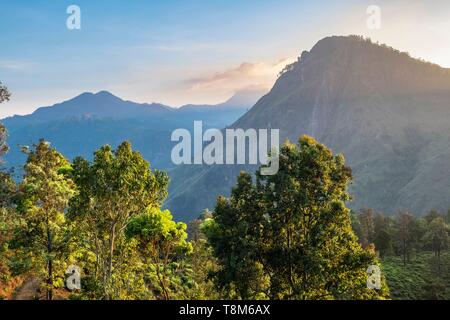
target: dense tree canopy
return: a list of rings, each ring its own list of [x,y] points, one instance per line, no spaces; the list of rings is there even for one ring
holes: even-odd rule
[[[126,246],[124,232],[132,217],[142,213],[149,208],[156,208],[160,207],[167,194],[168,179],[166,174],[156,170],[152,172],[149,165],[137,151],[133,151],[129,142],[124,142],[115,151],[109,146],[105,146],[96,151],[92,163],[80,157],[74,160],[72,173],[73,179],[78,187],[80,193],[71,200],[69,214],[70,218],[76,221],[84,222],[83,236],[89,240],[85,249],[95,256],[95,279],[100,281],[106,298],[111,298],[115,285],[113,272],[120,272],[115,267],[124,264]]]
[[[168,177],[166,173],[151,169],[149,163],[126,141],[114,149],[106,145],[97,150],[91,162],[80,157],[71,163],[46,141],[42,140],[30,149],[24,148],[28,156],[22,181],[16,183],[9,172],[0,171],[0,298],[9,297],[22,286],[37,285],[33,298],[113,299],[381,299],[389,297],[385,269],[381,267],[380,287],[369,287],[370,271],[382,266],[379,257],[386,263],[389,277],[412,264],[426,251],[434,255],[427,262],[431,268],[418,297],[429,299],[443,299],[447,297],[449,231],[449,215],[433,210],[420,219],[403,210],[391,217],[367,208],[353,213],[345,205],[350,199],[347,189],[353,176],[342,155],[333,155],[329,148],[304,135],[296,144],[286,143],[281,147],[279,172],[272,176],[263,176],[259,170],[255,176],[241,172],[229,198],[219,197],[213,213],[207,210],[187,226],[184,222],[175,222],[170,212],[161,208],[167,195]],[[64,288],[68,265],[80,266],[82,289],[69,292]],[[6,130],[0,126],[0,153],[6,152]],[[405,284],[391,281],[397,297]],[[0,85],[2,102],[10,98],[6,88]],[[393,270],[393,262],[399,260]]]
[[[53,299],[53,286],[64,286],[64,259],[68,256],[69,232],[65,214],[70,197],[75,194],[74,184],[63,172],[69,168],[69,162],[46,141],[42,140],[29,152],[27,162],[24,168],[24,178],[20,186],[19,205],[18,209],[22,222],[17,229],[15,243],[21,245],[24,250],[32,258],[33,269],[44,276],[46,280],[47,299]]]
[[[449,240],[449,233],[450,229],[448,225],[447,225],[442,217],[437,217],[429,222],[429,227],[424,236],[425,243],[430,245],[436,256],[440,257],[442,251],[448,248]]]
[[[278,299],[318,299],[349,298],[358,299],[387,297],[387,288],[384,282],[381,290],[369,290],[366,284],[367,276],[366,271],[369,266],[379,264],[374,252],[370,250],[365,250],[359,245],[351,227],[350,212],[345,206],[344,201],[348,200],[347,186],[351,180],[351,171],[345,164],[342,155],[334,156],[329,149],[307,136],[302,136],[297,145],[287,142],[280,150],[280,171],[274,176],[263,176],[257,173],[256,185],[252,184],[250,175],[242,173],[230,199],[220,198],[217,203],[214,215],[214,222],[209,229],[208,236],[222,267],[217,276],[219,284],[234,287],[242,298],[252,298],[264,297]]]
[[[187,236],[186,232],[186,224],[174,222],[169,210],[160,211],[162,210],[149,207],[146,211],[132,218],[125,231],[127,238],[136,240],[139,253],[144,265],[147,270],[146,274],[149,280],[155,280],[149,282],[157,284],[153,286],[153,292],[154,296],[168,300],[172,298],[181,289],[176,281],[180,281],[179,276],[183,272],[178,258],[192,252],[192,245],[186,241]]]
[[[2,103],[9,100],[11,95],[7,88],[3,85],[1,81],[0,82],[0,103]]]
[[[1,160],[1,156],[3,156],[8,150],[8,148],[6,142],[7,135],[7,131],[3,124],[0,124],[0,162]],[[0,82],[0,104],[9,101],[11,95],[7,88]]]

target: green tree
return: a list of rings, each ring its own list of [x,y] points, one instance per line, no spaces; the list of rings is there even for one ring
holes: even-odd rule
[[[385,216],[381,213],[376,212],[372,209],[362,209],[357,215],[353,213],[352,216],[352,227],[358,237],[360,243],[365,249],[375,244],[375,249],[381,258],[393,252],[393,223],[390,217]]]
[[[361,234],[359,238],[361,245],[365,248],[374,243],[375,237],[376,237],[375,230],[375,222],[376,212],[372,209],[362,209],[358,215],[359,223],[361,230]]]
[[[39,144],[29,152],[27,161],[24,167],[24,178],[20,186],[19,204],[18,208],[23,222],[17,231],[16,242],[22,246],[25,251],[31,254],[34,267],[37,271],[43,274],[46,280],[46,299],[53,300],[53,287],[63,285],[64,273],[64,260],[67,255],[69,240],[68,226],[66,222],[65,213],[70,197],[74,195],[74,184],[63,172],[69,168],[69,162],[46,141],[40,140]]]
[[[219,262],[220,268],[215,274],[219,290],[224,289],[228,294],[228,298],[240,298],[245,299],[268,298],[269,281],[268,276],[263,270],[262,260],[263,240],[263,225],[265,224],[263,203],[257,194],[256,189],[249,174],[242,172],[238,178],[237,185],[233,189],[229,200],[219,196],[214,213],[214,220],[206,224],[204,230]]]
[[[396,242],[399,253],[403,256],[403,265],[410,261],[410,257],[415,244],[415,237],[414,233],[415,225],[415,221],[414,217],[411,213],[404,211],[400,211],[395,218],[395,226]]]
[[[168,178],[166,174],[157,170],[152,171],[148,162],[143,158],[139,152],[132,150],[130,143],[124,142],[115,151],[109,146],[105,146],[96,151],[92,163],[82,158],[75,159],[73,165],[73,178],[80,191],[78,195],[72,199],[70,203],[69,216],[83,226],[84,246],[83,250],[87,256],[95,257],[93,263],[94,269],[89,272],[94,275],[95,280],[100,283],[103,293],[103,298],[113,298],[112,294],[115,285],[119,285],[119,267],[126,265],[126,246],[124,232],[132,217],[141,213],[150,208],[159,208],[167,195]],[[116,270],[118,275],[113,275]]]
[[[133,217],[126,228],[125,232],[128,239],[133,239],[137,241],[137,249],[143,262],[144,270],[147,280],[152,288],[152,293],[159,299],[168,300],[173,298],[176,293],[180,294],[180,279],[186,272],[183,268],[183,260],[187,254],[191,253],[192,249],[192,245],[187,241],[186,224],[181,222],[177,223],[173,221],[173,217],[168,210],[161,211],[159,208],[148,208],[145,212]]]
[[[435,210],[430,210],[424,217],[425,221],[428,223],[430,223],[437,218],[444,217],[439,212]]]
[[[213,254],[212,247],[208,244],[205,232],[214,221],[209,211],[208,214],[203,216],[199,228],[199,236],[197,240],[192,240],[191,242],[193,246],[193,252],[188,257],[188,262],[192,267],[192,277],[195,287],[195,295],[190,297],[192,299],[212,299],[216,300],[226,297],[225,293],[218,289],[214,279],[213,275],[217,273],[219,269],[217,258]]]
[[[393,222],[391,218],[382,214],[383,213],[377,213],[374,220],[375,226],[375,236],[374,241],[375,247],[379,254],[382,258],[390,254],[392,254],[393,250]]]
[[[17,212],[15,208],[14,199],[17,194],[17,185],[8,172],[0,172],[0,299],[2,299],[2,287],[7,289],[9,281],[12,280],[11,270],[8,266],[10,259],[14,256],[14,252],[10,250],[9,243],[12,240],[13,232],[18,221]],[[3,292],[3,295],[7,296],[8,292]]]
[[[1,162],[1,157],[8,151],[8,147],[6,143],[7,135],[7,131],[4,125],[0,123],[0,164]],[[0,82],[0,104],[9,101],[11,95],[7,88]]]
[[[272,176],[263,176],[257,171],[256,185],[252,184],[250,176],[242,173],[230,199],[219,198],[214,214],[214,223],[207,234],[221,267],[224,279],[238,288],[242,298],[255,297],[259,294],[274,299],[338,299],[342,298],[363,299],[383,298],[388,296],[388,290],[384,282],[381,290],[372,290],[367,288],[367,267],[380,264],[373,250],[365,250],[359,245],[351,227],[350,210],[345,207],[345,201],[350,200],[346,189],[352,178],[350,168],[346,167],[342,155],[334,156],[328,148],[309,137],[302,136],[298,145],[287,142],[281,147],[279,172]],[[260,277],[260,286],[250,287],[251,281]]]
[[[392,236],[390,232],[386,229],[381,229],[378,233],[377,231],[374,241],[375,249],[379,252],[381,259],[392,252]]]
[[[1,247],[7,246],[7,242],[11,235],[11,227],[14,223],[15,217],[16,219],[15,201],[14,201],[18,191],[18,186],[9,173],[0,171],[0,255],[2,251]]]
[[[8,247],[8,244],[11,239],[13,233],[14,227],[17,222],[16,211],[13,202],[14,197],[17,193],[17,186],[10,173],[0,168],[0,287],[5,286],[9,279],[10,271],[7,267],[7,263],[12,254]],[[3,156],[8,151],[8,147],[6,143],[7,135],[7,131],[4,125],[0,123],[0,165],[3,165]],[[10,94],[6,87],[0,82],[0,104],[9,100]]]
[[[197,218],[189,222],[187,226],[188,240],[189,241],[198,242],[201,238],[205,237],[204,236],[201,231],[201,226],[205,220],[212,218],[212,213],[208,210],[210,209],[205,209],[201,215]]]
[[[2,103],[6,101],[9,101],[11,95],[6,86],[3,85],[1,81],[0,82],[0,103]]]
[[[429,244],[437,258],[440,258],[442,251],[448,248],[449,239],[449,235],[448,235],[450,228],[445,222],[443,218],[439,216],[433,220],[428,224],[428,229],[424,236],[424,241]]]

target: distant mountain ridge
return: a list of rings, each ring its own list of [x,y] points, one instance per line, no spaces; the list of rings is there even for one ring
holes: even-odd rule
[[[73,118],[106,118],[117,119],[143,117],[151,117],[157,115],[173,115],[178,112],[194,111],[195,110],[202,111],[209,110],[214,111],[226,109],[246,109],[254,105],[257,101],[265,92],[261,90],[245,90],[236,92],[229,100],[215,105],[201,105],[191,104],[182,106],[177,108],[158,103],[139,103],[123,100],[107,91],[101,91],[97,93],[85,92],[71,99],[51,106],[41,107],[37,109],[30,115],[19,116],[17,115],[3,119],[9,122],[18,119],[32,121],[42,121],[59,120]]]
[[[90,158],[95,150],[104,144],[117,145],[126,140],[132,141],[134,148],[138,149],[151,164],[161,169],[167,169],[173,166],[170,156],[172,146],[171,137],[172,130],[179,128],[191,129],[195,120],[203,121],[205,127],[222,128],[231,124],[250,108],[263,93],[236,93],[236,97],[243,94],[250,99],[254,99],[251,105],[244,105],[240,103],[233,104],[233,98],[222,104],[201,106],[193,105],[179,108],[175,108],[157,103],[137,103],[130,101],[126,101],[106,91],[95,93],[86,92],[66,101],[47,107],[40,107],[30,115],[9,117],[2,120],[9,133],[8,143],[11,151],[5,157],[7,167],[14,167],[19,171],[25,160],[25,155],[20,152],[20,146],[36,143],[41,138],[48,140],[69,159],[79,155]]]
[[[231,128],[280,128],[281,140],[288,139],[295,142],[300,135],[308,134],[330,147],[336,153],[343,153],[354,172],[354,182],[350,190],[354,199],[349,205],[355,209],[369,207],[392,214],[401,209],[407,209],[416,214],[422,214],[431,209],[446,210],[450,209],[450,70],[412,58],[407,54],[386,46],[376,44],[357,36],[329,37],[318,42],[309,52],[304,51],[298,61],[286,67],[270,92],[259,100],[257,104],[233,124]],[[206,207],[212,208],[218,194],[228,195],[240,169],[255,171],[255,166],[218,166],[194,168],[187,166],[174,169],[172,189],[167,205],[177,216],[187,220],[198,214]]]
[[[32,114],[36,116],[46,116],[48,120],[58,119],[70,117],[70,116],[91,115],[99,117],[110,117],[115,118],[132,117],[144,115],[151,115],[155,113],[161,113],[174,111],[171,107],[156,103],[148,104],[141,104],[130,101],[125,101],[107,91],[101,91],[95,94],[91,93],[84,93],[68,101],[49,107],[44,107],[38,109]]]

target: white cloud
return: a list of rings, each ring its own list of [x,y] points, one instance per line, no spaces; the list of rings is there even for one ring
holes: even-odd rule
[[[29,62],[20,61],[10,60],[0,60],[0,69],[5,69],[11,71],[25,71],[30,70],[33,66],[33,64]]]
[[[220,96],[232,94],[232,93],[249,88],[253,88],[270,89],[273,85],[279,72],[288,64],[294,61],[294,59],[287,58],[271,62],[245,62],[234,68],[217,72],[207,75],[189,79],[185,82],[188,86],[187,91],[193,93],[203,93],[208,94],[215,93]]]

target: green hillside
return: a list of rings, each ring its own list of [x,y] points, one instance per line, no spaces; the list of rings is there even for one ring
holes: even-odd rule
[[[438,262],[432,252],[421,252],[414,256],[409,263],[403,267],[402,256],[389,256],[383,260],[383,269],[386,276],[392,299],[410,300],[425,299],[450,299],[450,251],[442,253],[440,260],[440,272]]]

